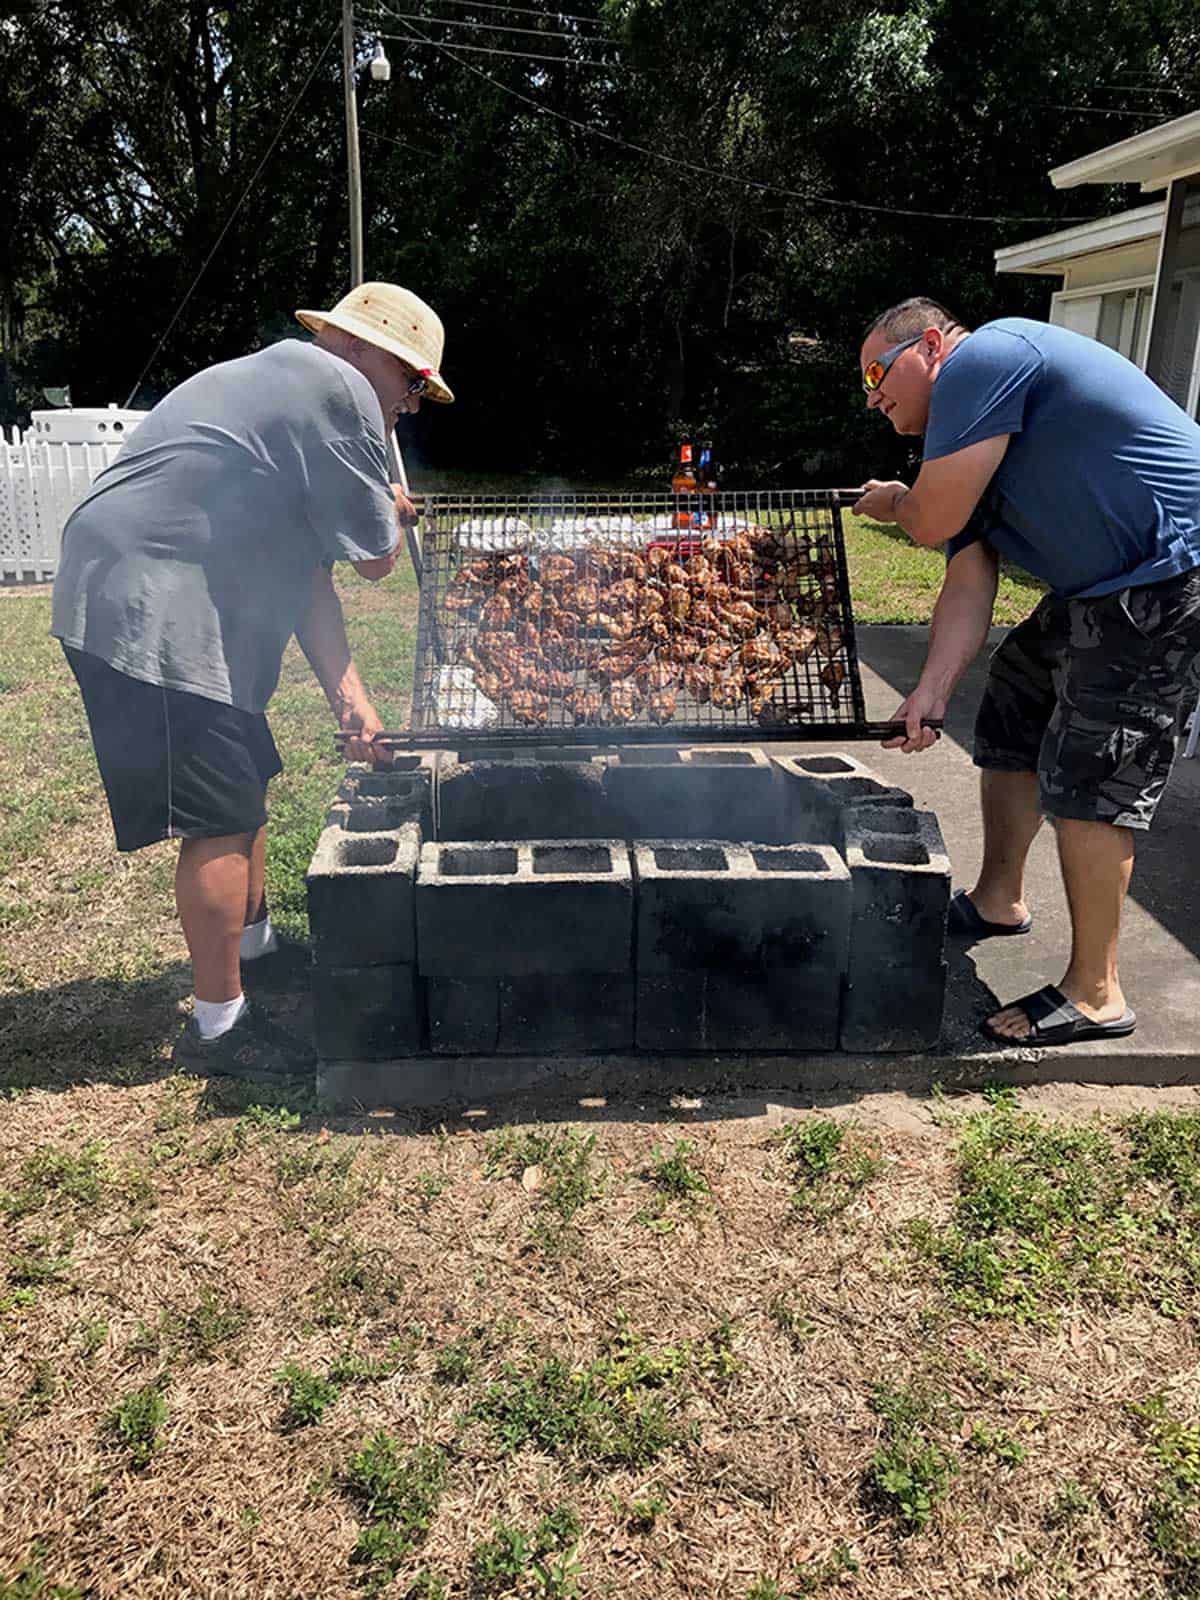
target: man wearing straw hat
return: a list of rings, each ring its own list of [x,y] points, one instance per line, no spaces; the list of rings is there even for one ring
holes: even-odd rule
[[[340,559],[371,580],[385,577],[395,563],[400,528],[417,517],[405,493],[390,485],[385,441],[399,416],[417,412],[423,396],[446,404],[454,398],[439,372],[445,334],[440,319],[418,296],[389,283],[369,283],[353,290],[331,310],[296,312],[316,341],[289,340],[201,372],[170,392],[150,413],[66,524],[51,623],[79,683],[120,851],[132,851],[166,838],[180,838],[175,899],[194,968],[195,1008],[174,1051],[176,1065],[189,1071],[251,1077],[308,1070],[312,1054],[245,1000],[242,987],[276,988],[298,964],[272,931],[264,893],[266,786],[282,767],[264,712],[278,681],[284,649],[295,634],[324,691],[354,760],[368,760],[380,724],[352,660],[331,568]]]

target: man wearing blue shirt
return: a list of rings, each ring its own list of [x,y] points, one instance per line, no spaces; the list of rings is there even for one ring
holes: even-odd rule
[[[904,435],[925,435],[923,463],[915,483],[869,481],[855,512],[903,528],[917,544],[946,547],[947,563],[920,682],[898,710],[908,735],[889,744],[910,753],[930,748],[937,736],[921,720],[940,717],[959,678],[987,639],[1002,555],[1046,582],[1050,592],[994,653],[974,735],[986,842],[978,882],[951,902],[949,931],[973,939],[1029,932],[1023,877],[1027,853],[1044,815],[1053,819],[1072,922],[1072,950],[1063,980],[1020,999],[985,1021],[984,1031],[999,1043],[1055,1044],[1132,1032],[1137,1022],[1120,985],[1117,962],[1120,914],[1132,871],[1135,832],[1149,827],[1174,759],[1177,704],[1200,666],[1200,427],[1132,363],[1094,340],[1043,323],[1009,317],[970,331],[934,301],[916,297],[883,312],[867,332],[860,357],[866,401]]]

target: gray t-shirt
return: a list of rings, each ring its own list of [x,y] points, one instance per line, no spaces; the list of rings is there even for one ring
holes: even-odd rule
[[[256,354],[209,368],[175,388],[152,410],[67,521],[53,597],[52,635],[135,678],[260,713],[275,690],[285,647],[306,614],[315,576],[323,563],[378,558],[392,551],[400,536],[389,482],[381,407],[367,379],[343,359],[298,340],[286,340]]]

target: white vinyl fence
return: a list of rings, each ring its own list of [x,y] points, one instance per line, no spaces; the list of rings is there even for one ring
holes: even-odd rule
[[[115,459],[123,441],[91,442],[37,441],[28,435],[22,442],[14,429],[10,442],[0,429],[0,583],[36,582],[53,578],[58,564],[63,527],[72,509],[80,501],[97,475]]]

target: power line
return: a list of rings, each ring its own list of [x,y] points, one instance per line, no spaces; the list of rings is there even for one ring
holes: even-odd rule
[[[531,36],[538,39],[558,38],[594,45],[610,42],[603,38],[595,36],[582,36],[577,33],[526,28],[503,24],[483,23],[444,18],[431,18],[424,14],[414,14],[401,12],[388,7],[386,11],[387,16],[397,20],[431,22],[440,27],[465,29],[494,33],[498,32]],[[381,35],[381,37],[397,37],[393,35]]]
[[[472,9],[540,17],[546,20],[573,21],[594,27],[600,26],[599,18],[587,18],[558,11],[545,11],[519,6],[504,5],[489,3],[485,0],[437,0],[437,3],[452,4]],[[422,20],[437,21],[437,18],[428,17]],[[390,8],[382,6],[385,11]]]
[[[1160,114],[1132,110],[1105,108],[1079,104],[1067,104],[1048,102],[1039,102],[1041,106],[1050,109],[1091,114],[1103,116],[1133,117],[1159,123],[1162,119]]]
[[[153,365],[203,277],[235,219],[255,185],[341,30],[340,22],[333,30],[299,91],[295,97],[241,196],[230,213],[218,236],[153,351],[134,384],[126,403],[126,408],[131,406],[138,388]]]
[[[697,174],[739,184],[760,192],[775,194],[812,204],[879,215],[893,215],[935,220],[969,221],[1001,224],[1050,222],[1058,224],[1092,221],[1092,217],[1076,216],[1043,217],[1031,216],[990,216],[962,213],[949,213],[881,206],[797,191],[667,155],[621,138],[591,124],[582,122],[541,103],[503,83],[469,62],[458,60],[459,65],[541,114],[564,122],[580,131],[654,160]],[[445,45],[430,39],[410,28],[410,41],[426,44],[457,60],[452,52],[470,47]]]
[[[378,37],[411,44],[416,43],[447,51],[465,51],[519,59],[523,61],[566,65],[576,67],[595,67],[612,71],[614,63],[572,57],[567,55],[548,55],[457,43],[451,44],[422,37],[384,33]],[[639,70],[622,66],[622,71],[634,71]]]
[[[429,150],[405,140],[392,136],[380,134],[366,128],[360,128],[360,136],[411,150],[426,157],[431,160],[438,160],[442,158],[441,154]]]

